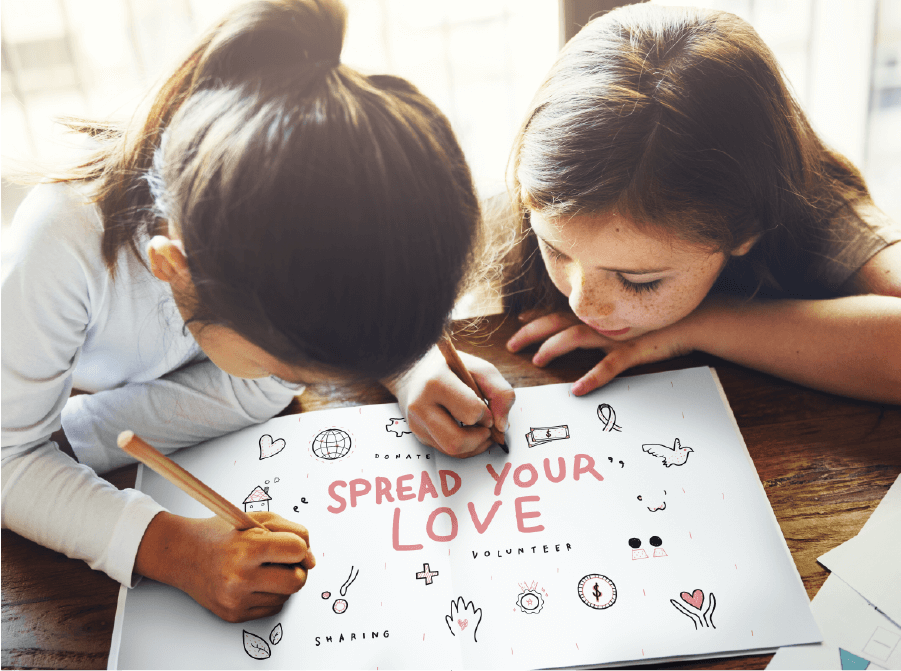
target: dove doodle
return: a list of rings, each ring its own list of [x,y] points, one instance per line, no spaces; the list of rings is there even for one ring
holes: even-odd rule
[[[677,437],[672,448],[659,444],[646,444],[642,445],[642,451],[647,453],[655,457],[662,458],[664,467],[681,466],[685,464],[689,456],[694,450],[690,447],[682,447],[679,439]]]

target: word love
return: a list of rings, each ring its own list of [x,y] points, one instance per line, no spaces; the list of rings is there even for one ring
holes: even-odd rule
[[[394,480],[379,476],[372,481],[362,478],[347,481],[337,480],[328,485],[328,494],[337,504],[326,507],[329,512],[339,515],[349,507],[354,509],[362,499],[378,505],[416,499],[420,504],[428,497],[439,499],[438,489],[427,471],[420,471],[418,491],[413,486],[414,474],[401,475]],[[494,495],[499,498],[508,479],[517,487],[526,489],[536,484],[541,476],[538,469],[531,462],[514,467],[508,462],[499,474],[489,463],[486,469],[495,482]],[[456,538],[459,528],[459,521],[453,509],[443,506],[434,509],[428,517],[425,530],[428,537],[435,542],[449,542]],[[513,503],[517,529],[522,533],[542,532],[545,527],[539,524],[527,526],[525,521],[542,516],[538,510],[524,508],[540,502],[540,496],[518,496]],[[473,503],[468,501],[466,508],[477,532],[482,535],[488,528],[505,501],[497,499],[482,518]],[[572,477],[577,482],[582,475],[591,475],[598,481],[603,481],[603,477],[595,468],[594,459],[589,455],[577,454],[573,456]],[[439,484],[443,498],[449,498],[458,492],[462,485],[462,477],[453,470],[438,470]],[[565,457],[558,457],[555,469],[549,457],[543,460],[543,475],[552,483],[560,483],[566,478],[567,466]],[[418,543],[404,544],[400,543],[400,524],[401,510],[399,506],[394,509],[392,538],[395,551],[407,551],[423,549],[423,545]],[[448,534],[435,533],[435,523],[440,515],[447,515],[450,530]]]

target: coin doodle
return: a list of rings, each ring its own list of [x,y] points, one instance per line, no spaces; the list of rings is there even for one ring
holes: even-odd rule
[[[594,609],[607,609],[615,603],[617,596],[616,588],[612,580],[605,576],[598,574],[588,574],[581,579],[578,585],[578,592],[581,599],[586,605]]]

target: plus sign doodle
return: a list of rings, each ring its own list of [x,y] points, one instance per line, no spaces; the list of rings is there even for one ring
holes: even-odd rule
[[[427,586],[433,583],[433,578],[439,575],[439,571],[431,571],[428,563],[423,563],[423,571],[416,573],[416,579],[424,579]]]

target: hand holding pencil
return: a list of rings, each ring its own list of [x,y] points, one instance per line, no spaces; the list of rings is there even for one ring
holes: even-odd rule
[[[466,353],[457,353],[446,335],[442,342],[433,347],[413,368],[400,377],[383,381],[386,387],[396,396],[410,428],[420,442],[453,457],[464,458],[479,454],[496,444],[504,446],[509,413],[515,400],[515,391],[494,366],[488,362]]]
[[[181,589],[206,608],[229,622],[240,622],[277,613],[289,597],[304,586],[308,571],[315,566],[315,559],[309,547],[309,533],[303,526],[268,512],[246,514],[130,431],[120,434],[118,441],[120,447],[213,511],[217,515],[204,519],[184,518],[164,511],[156,515],[146,529],[135,560],[135,572]]]

